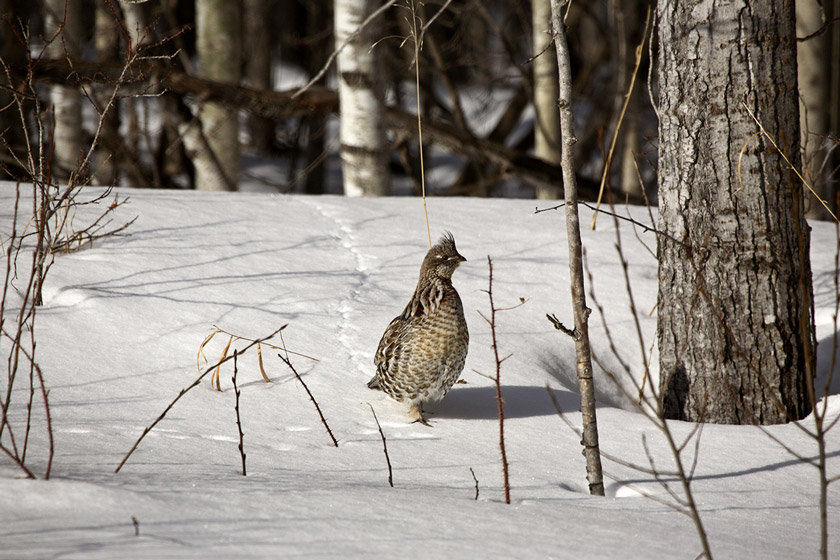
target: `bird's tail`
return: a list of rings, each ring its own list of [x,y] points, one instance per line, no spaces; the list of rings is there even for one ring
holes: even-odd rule
[[[368,382],[367,386],[371,389],[378,390],[376,389],[381,389],[378,378],[375,374],[372,379]]]

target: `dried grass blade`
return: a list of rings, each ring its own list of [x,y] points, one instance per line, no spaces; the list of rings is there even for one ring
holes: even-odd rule
[[[211,385],[215,378],[215,384],[216,390],[221,392],[220,382],[219,378],[220,374],[221,363],[219,363],[211,377]],[[235,337],[231,336],[230,337],[227,344],[223,350],[221,355],[218,362],[224,361],[227,356],[228,351]]]
[[[260,372],[263,378],[267,383],[272,383],[266,372],[264,366],[261,350],[261,344],[257,342],[257,351],[258,361]]]
[[[203,350],[206,345],[212,340],[214,336],[220,332],[220,329],[214,325],[214,331],[208,335],[200,345],[198,349],[197,358],[197,368],[200,374],[201,370],[201,359],[203,359],[205,366],[208,362]]]

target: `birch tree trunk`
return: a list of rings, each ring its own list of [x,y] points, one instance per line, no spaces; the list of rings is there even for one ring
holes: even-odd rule
[[[238,111],[215,102],[203,102],[199,112],[201,131],[193,129],[184,141],[190,144],[195,166],[195,188],[199,190],[235,190],[238,179],[240,159]],[[240,3],[229,0],[196,0],[197,53],[199,58],[198,73],[200,77],[227,83],[238,83],[240,78],[241,43]]]
[[[759,129],[742,102],[751,109],[793,165],[799,165],[799,130],[794,7],[788,0],[715,0],[700,4],[666,0],[658,2],[660,100],[659,105],[659,273],[658,334],[662,404],[665,418],[723,423],[778,423],[807,416],[813,394],[814,334],[808,227],[804,218],[802,187],[795,174]]]
[[[115,101],[115,106],[110,108],[104,118],[98,145],[94,153],[93,178],[95,183],[101,185],[111,185],[117,181],[119,145],[121,141],[119,136],[120,116],[119,101]],[[94,35],[94,45],[97,59],[102,62],[119,60],[119,28],[115,21],[113,13],[105,3],[97,3],[95,10]],[[114,88],[106,86],[94,86],[94,97],[100,114],[104,111],[110,100]]]
[[[558,101],[561,125],[563,184],[564,191],[574,325],[572,336],[575,342],[577,363],[576,368],[581,396],[581,411],[583,426],[583,453],[586,460],[587,477],[591,494],[604,496],[604,487],[600,456],[593,374],[588,329],[588,317],[591,311],[586,304],[582,260],[582,245],[578,212],[577,188],[574,167],[574,144],[576,140],[573,128],[571,67],[568,47],[562,15],[569,0],[551,0],[551,17],[558,67],[559,97]]]
[[[372,48],[374,42],[382,37],[375,19],[357,34],[339,54],[337,60],[339,81],[341,161],[344,178],[344,191],[347,196],[376,196],[387,195],[390,191],[389,155],[385,131],[385,104],[384,99],[385,85],[381,75],[378,48]],[[338,47],[359,28],[363,22],[379,5],[373,0],[334,0],[335,42]]]
[[[532,49],[534,58],[533,65],[533,91],[535,147],[535,156],[554,165],[560,165],[561,161],[560,115],[557,108],[558,90],[558,73],[556,51],[550,47],[552,39],[550,32],[551,18],[551,7],[550,0],[532,0],[532,28],[533,40]],[[536,199],[557,199],[560,193],[559,189],[539,184],[536,189]]]
[[[50,89],[50,99],[54,113],[54,123],[52,151],[52,174],[54,178],[66,179],[78,168],[83,152],[81,102],[81,92],[77,86],[53,85]],[[81,16],[80,12],[81,4],[80,0],[44,0],[44,22],[47,38],[51,38],[59,32],[47,49],[47,56],[62,59],[70,58],[78,59],[80,54]]]

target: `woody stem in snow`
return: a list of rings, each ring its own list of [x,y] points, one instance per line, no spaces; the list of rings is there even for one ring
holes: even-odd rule
[[[574,328],[571,334],[576,346],[577,372],[581,397],[581,410],[583,426],[583,441],[590,494],[604,496],[604,488],[599,449],[591,355],[588,333],[588,317],[591,310],[586,307],[582,261],[582,247],[578,211],[573,147],[576,140],[573,131],[573,118],[571,108],[572,86],[569,54],[562,13],[568,2],[561,0],[551,0],[552,25],[558,62],[559,86],[559,100],[558,105],[560,110],[563,183],[569,252],[571,286],[574,318]]]

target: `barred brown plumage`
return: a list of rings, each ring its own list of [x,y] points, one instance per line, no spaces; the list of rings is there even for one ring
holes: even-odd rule
[[[367,387],[382,390],[396,401],[409,403],[409,415],[413,420],[428,424],[422,414],[423,403],[442,399],[462,373],[468,350],[469,335],[460,298],[451,281],[451,276],[460,263],[467,260],[457,251],[452,233],[447,233],[427,253],[421,267],[418,283],[411,299],[402,314],[393,319],[386,329],[379,343],[374,359],[376,372]]]

